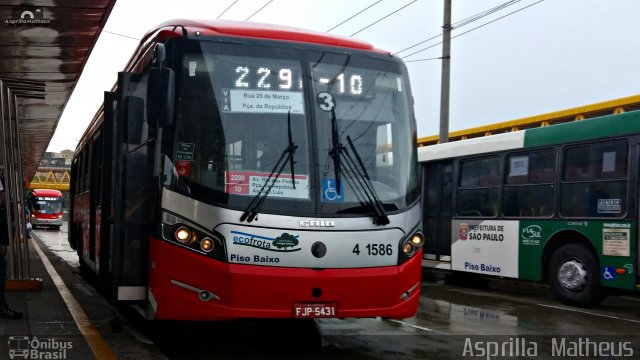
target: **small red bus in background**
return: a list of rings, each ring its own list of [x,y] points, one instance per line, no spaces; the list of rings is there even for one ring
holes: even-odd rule
[[[63,196],[61,192],[57,190],[47,189],[35,189],[30,192],[28,202],[28,207],[30,211],[30,218],[29,220],[33,228],[40,226],[51,227],[57,230],[61,227],[63,220]]]

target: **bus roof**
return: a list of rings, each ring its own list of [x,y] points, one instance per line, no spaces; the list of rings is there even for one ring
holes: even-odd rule
[[[201,35],[210,36],[233,36],[249,38],[257,38],[319,44],[365,50],[375,50],[373,46],[367,42],[343,36],[330,34],[311,30],[279,25],[251,22],[224,20],[205,20],[175,19],[161,23],[143,37],[141,44],[147,41],[161,42],[171,37],[181,36],[183,28],[189,36],[199,31]]]
[[[605,138],[631,134],[640,133],[640,110],[630,112],[548,126],[464,140],[421,147],[418,148],[418,160],[422,162],[499,151],[567,143],[601,138]]]
[[[48,189],[35,189],[31,191],[32,196],[39,196],[58,197],[62,197],[62,193],[58,190]]]

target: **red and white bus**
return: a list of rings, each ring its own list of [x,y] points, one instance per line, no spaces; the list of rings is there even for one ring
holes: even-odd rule
[[[398,57],[357,40],[297,29],[256,23],[176,20],[160,25],[145,36],[111,92],[106,92],[104,103],[81,140],[72,163],[70,243],[79,252],[82,269],[111,301],[130,303],[149,319],[210,320],[241,318],[375,317],[404,318],[415,315],[420,293],[422,245],[420,195],[413,102],[406,68]]]
[[[60,191],[51,189],[35,189],[30,192],[27,202],[28,207],[30,211],[30,216],[29,220],[33,228],[40,227],[51,227],[59,230],[63,223],[63,196]]]

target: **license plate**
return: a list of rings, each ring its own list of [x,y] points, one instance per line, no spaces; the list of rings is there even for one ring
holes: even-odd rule
[[[294,318],[327,318],[336,317],[337,303],[319,303],[315,304],[303,303],[294,303]]]

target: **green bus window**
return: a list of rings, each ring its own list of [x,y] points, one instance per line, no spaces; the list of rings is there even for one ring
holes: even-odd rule
[[[554,183],[556,168],[556,157],[554,148],[511,155],[506,158],[506,166],[505,189],[503,193],[503,215],[509,217],[549,217],[553,215],[555,199]]]
[[[458,195],[457,198],[457,215],[467,217],[493,217],[498,216],[500,176],[499,178],[500,160],[497,156],[461,161],[461,166]]]
[[[564,165],[563,180],[570,181],[591,180],[621,178],[626,176],[627,152],[627,146],[626,142],[619,141],[611,143],[601,143],[571,148],[566,149]]]
[[[561,215],[565,217],[602,217],[617,218],[622,217],[626,214],[627,194],[627,143],[623,141],[599,143],[569,148],[565,151],[561,200]]]

